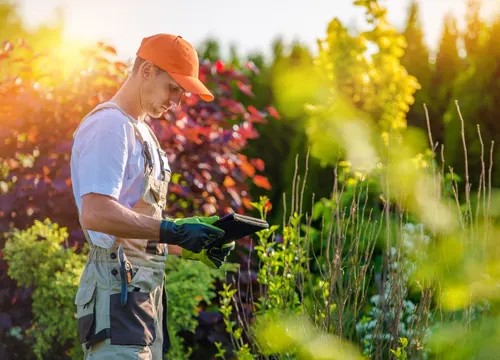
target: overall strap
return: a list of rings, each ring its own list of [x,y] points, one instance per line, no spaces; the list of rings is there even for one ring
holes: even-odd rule
[[[158,148],[160,148],[161,147],[159,142],[155,134],[151,128],[147,123],[144,123],[146,126],[153,140]]]
[[[168,171],[163,161],[162,156],[166,156],[166,154],[161,148],[161,146],[158,139],[153,131],[149,125],[145,123],[145,125],[147,128],[150,134],[156,145],[156,149],[157,151],[161,169],[160,168],[161,180],[164,181],[167,177],[167,175]]]

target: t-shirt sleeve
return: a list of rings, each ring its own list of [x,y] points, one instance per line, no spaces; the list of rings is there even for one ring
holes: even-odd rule
[[[79,192],[81,197],[89,193],[94,193],[106,195],[118,199],[123,185],[127,160],[128,149],[127,138],[127,123],[112,117],[112,111],[110,115],[106,115],[88,125],[82,133],[79,141],[77,171],[80,187]]]

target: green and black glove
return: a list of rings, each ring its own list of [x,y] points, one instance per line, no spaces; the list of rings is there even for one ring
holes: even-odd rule
[[[200,253],[194,253],[185,249],[182,249],[182,258],[185,259],[201,261],[202,262],[209,267],[216,269],[219,269],[226,260],[227,257],[230,253],[235,247],[235,241],[225,244],[212,247],[211,248],[202,250]]]
[[[203,249],[201,252],[197,253],[184,248],[182,250],[182,258],[185,259],[200,261],[209,267],[216,269],[219,269],[225,261],[230,252],[234,250],[235,246],[235,242],[209,247],[208,249]],[[220,218],[217,216],[213,216],[211,217],[196,217],[199,221],[209,225],[211,225]]]
[[[178,246],[193,253],[200,253],[202,250],[211,248],[213,244],[220,241],[224,236],[224,231],[212,225],[211,224],[218,220],[218,216],[206,217],[192,217],[177,219],[164,219],[161,224],[160,231],[160,242]]]

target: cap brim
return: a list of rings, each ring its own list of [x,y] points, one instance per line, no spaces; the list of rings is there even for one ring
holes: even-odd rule
[[[172,73],[168,73],[177,83],[180,86],[187,92],[200,96],[203,100],[207,101],[211,101],[215,98],[210,91],[206,87],[198,78]]]

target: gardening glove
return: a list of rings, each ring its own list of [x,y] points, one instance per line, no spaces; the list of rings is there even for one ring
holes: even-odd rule
[[[171,220],[179,224],[196,222],[200,222],[206,224],[211,225],[216,222],[219,218],[219,216],[213,216],[208,217],[202,216],[197,216],[182,218],[174,219],[166,218],[167,220]]]
[[[212,225],[211,224],[218,220],[218,216],[204,217],[195,216],[186,218],[176,219],[167,218],[162,221],[160,229],[160,242],[179,246],[184,249],[195,253],[199,253],[204,249],[208,249],[215,243],[221,241],[224,236],[224,231]]]
[[[221,245],[214,246],[208,249],[204,249],[199,253],[194,253],[185,249],[182,249],[182,258],[185,259],[195,260],[203,262],[207,266],[215,269],[219,269],[226,260],[227,257],[230,253],[235,247],[235,241]]]

